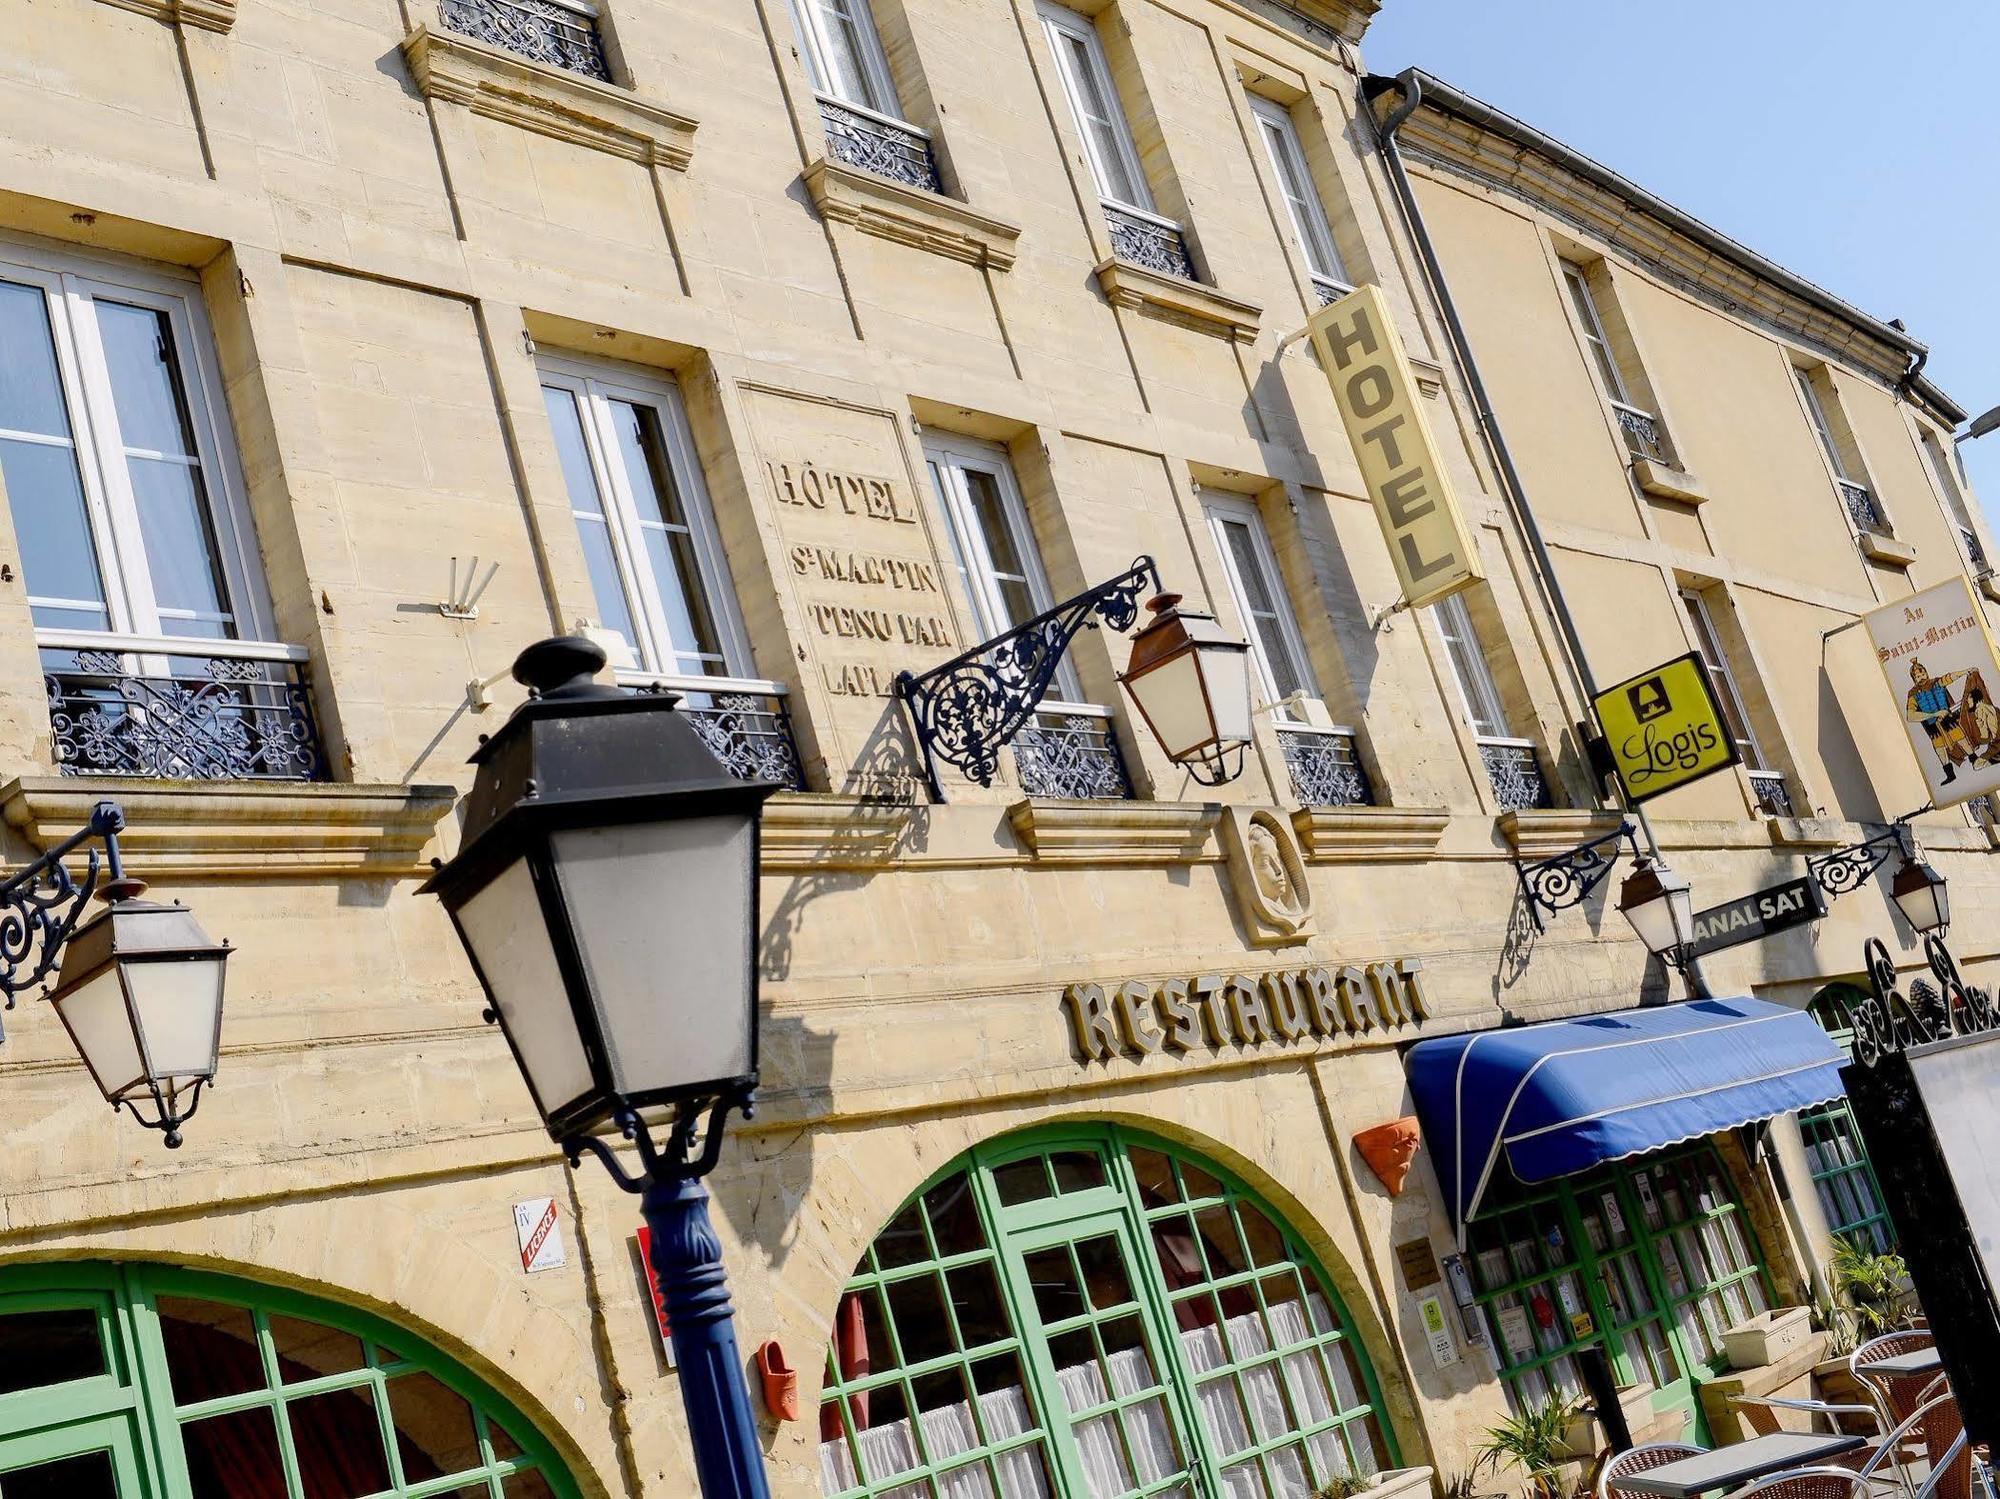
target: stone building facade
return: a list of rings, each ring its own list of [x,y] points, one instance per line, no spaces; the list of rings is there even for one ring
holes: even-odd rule
[[[1524,1376],[1492,1350],[1525,1332],[1543,1380],[1569,1378],[1549,1310],[1595,1284],[1536,1226],[1554,1261],[1487,1286],[1478,1346],[1433,1264],[1455,1246],[1425,1154],[1393,1193],[1353,1139],[1411,1112],[1400,1050],[1423,1036],[1628,1007],[1661,983],[1603,895],[1536,930],[1516,867],[1616,829],[1575,732],[1585,707],[1379,149],[1358,53],[1370,0],[1129,0],[1078,6],[863,0],[7,0],[0,77],[0,789],[15,864],[120,799],[132,867],[233,944],[221,1077],[178,1154],[102,1107],[47,1006],[23,1003],[0,1051],[14,1147],[0,1166],[0,1344],[0,1469],[64,1494],[691,1495],[682,1410],[641,1277],[630,1199],[555,1157],[436,904],[417,894],[478,740],[518,699],[503,670],[527,641],[585,624],[618,648],[622,682],[679,689],[732,766],[789,783],[764,814],[763,1092],[711,1181],[746,1350],[774,1341],[799,1376],[803,1418],[763,1426],[780,1494],[1301,1493],[1349,1468],[1458,1472]],[[1601,676],[1717,641],[1760,761],[1655,804],[1664,850],[1703,892],[1748,890],[1918,803],[1916,776],[1834,625],[1984,557],[1976,506],[1930,457],[1957,413],[1906,366],[1916,344],[1442,93],[1400,128],[1420,199]],[[1173,767],[1119,699],[1120,636],[1088,629],[987,786],[944,770],[934,797],[891,686],[1145,557],[1170,586],[1255,640],[1261,709],[1244,775],[1211,791]],[[1799,1301],[1828,1224],[1782,1212],[1768,1170],[1725,1136],[1599,1181],[1649,1245],[1687,1232],[1707,1246],[1676,1289],[1647,1247],[1634,1412],[1679,1423],[1719,1362],[1696,1322]],[[1386,294],[1487,579],[1442,607],[1398,611],[1395,575],[1304,321],[1361,282]],[[1715,958],[1714,987],[1798,1004],[1857,970],[1864,936],[1913,950],[1872,886],[1814,928]],[[1943,813],[1920,824],[1962,914],[1995,909],[1987,827]],[[561,1262],[524,1272],[516,1217],[552,1203]],[[1975,971],[1992,922],[1960,918]],[[1596,1208],[1564,1188],[1571,1238]]]

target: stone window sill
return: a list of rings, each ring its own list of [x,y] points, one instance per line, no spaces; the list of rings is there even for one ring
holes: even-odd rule
[[[1261,318],[1261,306],[1224,295],[1213,288],[1156,272],[1114,257],[1098,265],[1095,272],[1105,296],[1115,306],[1138,310],[1216,336],[1247,344],[1255,339]]]
[[[1632,460],[1633,473],[1643,491],[1650,495],[1692,506],[1700,505],[1709,498],[1705,485],[1695,476],[1669,463],[1636,455]]]
[[[1621,812],[1565,809],[1526,809],[1505,812],[1497,819],[1500,832],[1518,858],[1530,862],[1552,856],[1614,832],[1625,819]]]
[[[1013,266],[1020,229],[1016,225],[979,213],[956,199],[922,191],[899,182],[822,158],[808,165],[802,177],[823,219],[850,225],[864,233],[977,266],[1006,271]]]
[[[120,8],[164,22],[219,33],[226,33],[233,27],[237,10],[236,0],[105,0]]]
[[[0,787],[0,816],[35,849],[44,851],[84,826],[98,801],[115,800],[126,813],[129,825],[118,841],[136,876],[161,880],[301,876],[359,879],[401,879],[427,876],[431,870],[423,857],[439,821],[449,813],[457,796],[452,787],[258,782],[168,782],[148,779],[73,777],[20,777]]]
[[[1914,563],[1917,553],[1913,545],[1897,538],[1873,532],[1861,532],[1859,536],[1860,546],[1864,555],[1872,561],[1893,567],[1906,568]]]
[[[1990,571],[1978,577],[1978,587],[1981,594],[1991,602],[2000,603],[2000,575]]]
[[[1174,865],[1219,861],[1221,854],[1212,835],[1221,815],[1217,804],[1027,798],[1008,807],[1008,824],[1037,863],[1081,863],[1102,866]]]
[[[1407,808],[1356,806],[1304,807],[1292,813],[1292,825],[1305,858],[1311,863],[1382,862],[1420,860],[1432,856],[1452,815],[1445,808]]]
[[[474,113],[561,140],[644,164],[684,171],[690,161],[696,122],[616,87],[528,60],[486,44],[419,24],[400,45],[422,96],[462,104]]]

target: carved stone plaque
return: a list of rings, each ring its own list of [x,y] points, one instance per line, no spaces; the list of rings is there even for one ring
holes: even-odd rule
[[[1304,863],[1289,823],[1268,809],[1228,808],[1223,813],[1221,831],[1229,882],[1249,941],[1258,946],[1273,946],[1298,941],[1311,933],[1314,921],[1311,892]]]

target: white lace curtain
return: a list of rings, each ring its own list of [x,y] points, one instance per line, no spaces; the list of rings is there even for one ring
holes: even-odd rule
[[[938,1478],[941,1499],[1051,1499],[1037,1444],[995,1458],[1000,1477],[997,1495],[985,1463],[974,1463]],[[863,1462],[871,1481],[912,1470],[922,1462],[907,1418],[874,1426],[855,1434]],[[942,1461],[980,1445],[969,1404],[963,1402],[919,1413],[923,1436],[935,1461]],[[1009,1388],[981,1394],[977,1399],[989,1433],[996,1442],[1028,1431],[1031,1425],[1026,1397],[1019,1388]],[[861,1480],[855,1471],[852,1454],[843,1438],[819,1444],[823,1495],[842,1494],[858,1486]],[[882,1492],[880,1499],[928,1499],[928,1489],[920,1482]]]

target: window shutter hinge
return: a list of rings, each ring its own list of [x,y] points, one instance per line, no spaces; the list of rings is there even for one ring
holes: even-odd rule
[[[523,327],[521,336],[525,355],[531,358],[535,357],[538,351],[537,346],[530,331]]]

